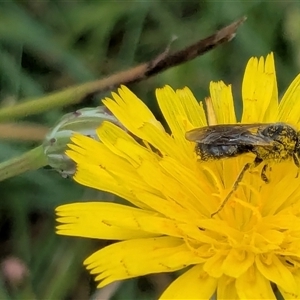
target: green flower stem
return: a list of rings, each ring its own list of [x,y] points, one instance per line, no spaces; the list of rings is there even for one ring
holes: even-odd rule
[[[104,79],[91,82],[75,86],[56,92],[38,98],[32,99],[23,99],[20,104],[0,109],[0,122],[4,122],[10,120],[40,113],[50,110],[54,108],[61,107],[80,102],[84,97],[92,93],[102,90],[107,86],[108,82]]]
[[[45,154],[44,155],[44,150],[42,146],[39,146],[15,158],[13,158],[0,164],[0,181],[10,178],[23,173],[30,170],[35,170],[45,166],[48,164],[47,158]]]

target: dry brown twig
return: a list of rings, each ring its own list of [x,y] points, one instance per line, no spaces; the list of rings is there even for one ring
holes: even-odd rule
[[[154,59],[150,61],[129,69],[110,76],[106,78],[70,87],[63,90],[51,93],[37,99],[23,99],[19,104],[9,107],[0,109],[0,123],[22,117],[40,113],[54,108],[61,107],[82,102],[88,97],[117,87],[122,84],[128,84],[138,82],[160,73],[166,70],[184,63],[204,54],[220,45],[233,39],[239,26],[246,20],[246,16],[217,31],[212,35],[193,44],[182,50],[170,53],[168,49]]]
[[[230,41],[235,37],[238,27],[246,20],[246,16],[221,29],[212,35],[204,39],[198,41],[182,50],[172,53],[169,52],[169,47],[161,54],[152,60],[130,69],[97,81],[95,83],[95,90],[90,92],[89,96],[92,94],[112,89],[122,84],[126,84],[138,82],[158,74],[166,70],[192,60],[197,57],[202,55],[222,44]]]

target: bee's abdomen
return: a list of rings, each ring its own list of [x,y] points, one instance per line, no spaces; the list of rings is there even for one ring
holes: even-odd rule
[[[204,144],[198,143],[195,148],[196,153],[200,158],[200,159],[205,161],[208,160],[215,159],[219,159],[235,157],[237,156],[251,151],[252,150],[248,147],[250,146],[234,145],[214,145]]]

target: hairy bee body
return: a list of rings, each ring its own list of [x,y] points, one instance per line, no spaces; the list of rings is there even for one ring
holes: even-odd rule
[[[196,147],[195,146],[195,150],[200,159],[205,161],[210,160],[228,158],[235,157],[245,153],[253,151],[251,150],[252,146],[248,147],[249,146],[235,145],[214,145],[198,143]]]
[[[291,126],[285,123],[260,124],[232,124],[216,125],[199,128],[190,131],[186,133],[186,137],[188,140],[196,142],[195,151],[201,160],[207,160],[220,159],[234,157],[251,152],[255,154],[258,159],[265,160],[273,160],[277,162],[292,158],[295,154],[297,157],[300,153],[299,138],[299,133]]]
[[[212,214],[212,216],[218,213],[224,206],[232,194],[237,188],[245,173],[249,169],[255,167],[264,162],[265,164],[262,170],[261,177],[263,181],[267,182],[269,181],[265,173],[268,162],[273,161],[278,163],[285,160],[292,159],[297,167],[300,168],[299,158],[300,156],[300,133],[290,125],[286,123],[270,123],[266,124],[260,123],[252,124],[224,124],[208,126],[194,129],[186,133],[186,139],[196,143],[195,151],[200,160],[206,161],[211,160],[216,160],[235,157],[248,153],[253,153],[255,157],[254,161],[245,165],[235,182],[231,191],[227,196],[217,211]]]

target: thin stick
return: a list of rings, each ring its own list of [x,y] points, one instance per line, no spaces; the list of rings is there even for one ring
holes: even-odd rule
[[[93,95],[102,92],[113,89],[119,85],[139,82],[173,67],[177,66],[193,59],[208,52],[216,47],[233,39],[239,26],[247,19],[244,17],[221,29],[212,35],[195,43],[182,50],[170,54],[168,49],[157,57],[150,61],[130,69],[110,76],[106,78],[70,87],[60,91],[51,93],[39,98],[31,99],[21,99],[19,104],[5,108],[0,109],[0,122],[11,120],[22,117],[40,113],[51,109],[65,106],[81,102]]]

